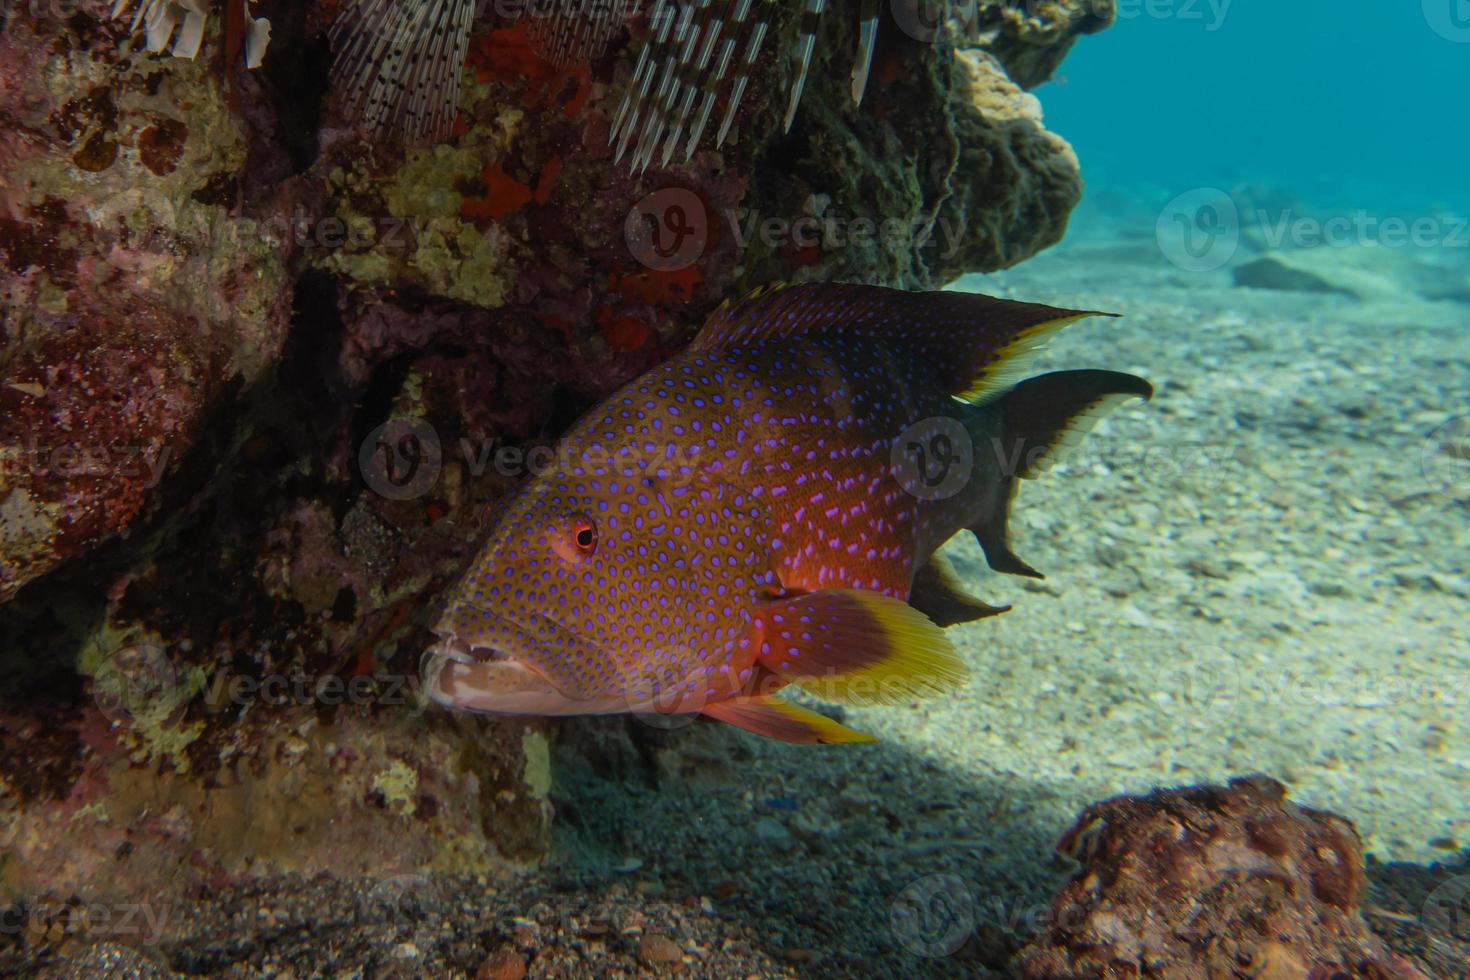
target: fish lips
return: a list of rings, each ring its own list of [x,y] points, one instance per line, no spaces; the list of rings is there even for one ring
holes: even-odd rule
[[[579,695],[552,680],[532,663],[540,647],[552,642],[565,647],[582,647],[588,656],[596,653],[548,620],[537,633],[548,638],[544,642],[531,639],[533,634],[511,621],[499,619],[486,632],[494,639],[482,643],[468,640],[451,627],[435,629],[440,641],[426,650],[419,665],[423,689],[433,702],[452,709],[474,713],[541,716],[615,713],[628,710],[625,699]]]

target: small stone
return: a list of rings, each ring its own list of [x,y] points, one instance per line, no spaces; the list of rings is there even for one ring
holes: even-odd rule
[[[393,949],[392,954],[393,958],[402,961],[416,961],[422,958],[422,952],[413,942],[399,944]]]
[[[1220,580],[1227,580],[1230,576],[1225,567],[1215,562],[1205,559],[1192,559],[1186,563],[1185,568],[1189,571],[1199,576]]]
[[[638,958],[645,966],[655,970],[683,961],[683,951],[679,945],[666,935],[658,933],[651,933],[644,937],[639,946]]]
[[[1282,943],[1272,941],[1262,944],[1255,952],[1248,967],[1249,975],[1259,980],[1304,980],[1308,975],[1307,965],[1294,951]]]
[[[767,816],[759,819],[756,823],[754,829],[758,840],[779,850],[788,850],[794,845],[794,839],[783,823],[772,817]]]
[[[505,945],[490,954],[481,964],[476,973],[476,980],[523,980],[526,974],[525,962],[512,946]]]

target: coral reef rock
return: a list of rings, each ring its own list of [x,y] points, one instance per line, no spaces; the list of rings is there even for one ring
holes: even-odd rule
[[[548,727],[539,722],[453,717],[424,708],[415,677],[438,595],[474,551],[489,516],[553,437],[605,393],[675,351],[723,298],[770,279],[825,278],[917,287],[1017,262],[1060,238],[1081,186],[1076,158],[1045,129],[1028,87],[1043,81],[1078,35],[1109,23],[1110,6],[1070,0],[1025,17],[1008,2],[982,2],[970,30],[919,31],[884,13],[865,101],[854,106],[849,83],[856,18],[829,17],[794,129],[784,132],[783,62],[773,57],[745,98],[729,143],[676,166],[633,173],[606,139],[645,23],[629,21],[595,62],[560,68],[538,58],[522,23],[489,15],[475,22],[449,137],[431,146],[362,139],[332,78],[328,31],[341,3],[264,0],[247,9],[271,22],[271,46],[249,71],[222,17],[205,17],[196,58],[149,54],[106,0],[6,5],[0,45],[0,753],[0,899],[28,906],[129,895],[159,903],[215,885],[284,873],[409,874],[444,863],[485,874],[537,862],[549,847]],[[791,50],[802,18],[782,13],[770,51]]]
[[[1057,849],[1078,859],[1083,866],[1054,901],[1048,927],[1021,952],[1015,962],[1020,976],[1028,978],[1165,977],[1308,979],[1342,976],[1423,980],[1424,974],[1382,945],[1360,916],[1366,885],[1360,839],[1347,820],[1287,802],[1284,786],[1265,776],[1233,779],[1228,786],[1157,791],[1145,797],[1122,796],[1087,808]]]

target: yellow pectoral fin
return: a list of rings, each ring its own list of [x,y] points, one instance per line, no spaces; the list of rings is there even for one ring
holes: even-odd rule
[[[702,711],[704,715],[756,734],[786,742],[806,744],[857,744],[877,741],[873,737],[850,729],[827,717],[775,697],[763,696],[741,696],[707,705]]]
[[[964,686],[969,674],[941,628],[907,603],[876,592],[848,589],[820,591],[761,605],[761,615],[767,652],[759,658],[764,667],[808,692],[826,700],[855,705],[903,704],[952,692]]]

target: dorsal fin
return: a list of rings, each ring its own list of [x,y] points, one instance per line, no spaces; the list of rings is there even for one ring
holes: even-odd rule
[[[926,363],[938,372],[947,393],[972,401],[985,401],[1009,389],[1022,372],[1017,359],[1041,346],[1049,336],[1067,324],[1086,316],[1110,315],[1000,299],[973,293],[952,291],[912,292],[882,287],[828,283],[766,286],[716,311],[690,347],[692,351],[710,353],[750,346],[759,343],[804,338],[852,344],[874,341],[896,356]]]

